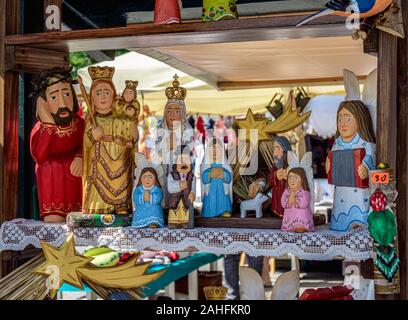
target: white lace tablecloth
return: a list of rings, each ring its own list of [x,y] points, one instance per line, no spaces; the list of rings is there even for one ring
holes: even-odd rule
[[[278,230],[266,230],[218,228],[174,229],[166,229],[100,228],[80,228],[70,229],[64,224],[46,224],[35,221],[18,219],[2,224],[0,230],[0,251],[8,250],[19,251],[30,245],[40,248],[40,241],[45,241],[55,246],[61,245],[69,233],[74,232],[77,246],[100,245],[106,245],[120,251],[150,250],[169,250],[173,251],[196,250],[216,254],[231,254],[244,252],[252,256],[266,256],[279,257],[290,253],[302,259],[313,260],[331,260],[338,257],[354,260],[365,260],[370,258],[372,253],[372,240],[367,230],[355,230],[348,233],[331,232],[326,226],[318,228],[316,232],[299,234],[282,232]]]

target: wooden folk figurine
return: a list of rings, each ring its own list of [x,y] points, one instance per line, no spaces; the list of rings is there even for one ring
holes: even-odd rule
[[[140,104],[137,99],[137,89],[138,81],[126,80],[125,84],[125,88],[123,91],[122,96],[115,101],[115,111],[118,116],[124,115],[133,120],[138,121],[139,114],[141,109]]]
[[[273,151],[273,157],[274,163],[270,169],[269,178],[269,183],[272,189],[272,213],[278,217],[282,218],[284,210],[281,204],[281,198],[285,188],[287,176],[288,161],[287,160],[287,153],[292,150],[291,145],[287,138],[282,136],[277,136],[274,138]]]
[[[164,225],[163,211],[161,204],[163,197],[163,193],[161,189],[155,169],[146,166],[141,172],[138,184],[137,185],[133,192],[133,203],[134,207],[133,216],[132,227],[139,228],[143,228],[147,227],[154,228],[163,227]]]
[[[231,217],[232,209],[232,170],[228,162],[224,149],[224,143],[213,137],[208,144],[205,152],[204,161],[201,167],[201,175],[203,207],[202,206],[201,216],[209,218],[221,216],[227,218]]]
[[[88,214],[129,214],[132,209],[131,198],[133,186],[134,156],[134,149],[137,142],[137,128],[135,122],[127,117],[119,117],[115,115],[113,109],[116,96],[116,90],[112,80],[115,68],[105,67],[90,67],[89,71],[92,81],[89,98],[82,84],[81,90],[90,110],[86,123],[84,138],[84,182],[83,213]]]
[[[79,107],[73,87],[73,82],[69,71],[56,69],[44,72],[33,82],[33,90],[32,95],[35,100],[37,108],[37,122],[31,132],[30,145],[31,153],[36,164],[36,175],[41,219],[47,222],[65,222],[66,215],[73,211],[80,211],[82,198],[82,146],[84,127],[84,120],[77,115]]]
[[[169,228],[191,228],[194,222],[193,203],[195,200],[196,186],[196,182],[192,160],[191,152],[186,148],[181,147],[177,153],[172,169],[167,178],[167,188],[169,195],[169,211],[168,224]]]
[[[375,169],[375,136],[372,122],[369,110],[365,104],[359,100],[345,101],[340,104],[337,115],[337,131],[335,143],[326,162],[326,168],[329,178],[329,182],[335,186],[334,193],[334,201],[331,222],[331,229],[337,231],[347,231],[355,227],[366,226],[370,207],[369,198],[369,170]]]
[[[281,199],[281,204],[284,209],[284,212],[281,230],[288,232],[308,232],[313,231],[314,227],[313,220],[313,216],[311,208],[311,198],[309,185],[306,173],[304,169],[300,167],[290,169],[288,174],[286,188]]]
[[[164,207],[169,208],[169,194],[167,191],[167,179],[174,164],[176,151],[182,146],[190,151],[193,151],[194,142],[193,140],[194,132],[187,120],[187,112],[185,103],[185,99],[187,94],[187,90],[180,86],[177,75],[175,75],[174,80],[171,87],[166,88],[165,93],[168,99],[164,109],[164,117],[163,122],[157,130],[157,137],[155,145],[155,151],[151,157],[151,161],[157,170],[160,182],[163,187],[164,193]]]

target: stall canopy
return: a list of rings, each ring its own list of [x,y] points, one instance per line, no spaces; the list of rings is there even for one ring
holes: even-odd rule
[[[113,61],[101,62],[97,65],[115,66],[116,70],[114,81],[119,93],[123,90],[125,80],[138,80],[139,100],[149,105],[151,110],[160,113],[163,109],[166,99],[164,89],[171,84],[172,78],[176,72],[180,77],[180,82],[188,91],[186,102],[190,113],[236,115],[245,114],[249,107],[255,112],[266,112],[265,108],[275,93],[287,94],[289,89],[303,86],[312,97],[318,95],[345,95],[342,83],[343,67],[353,71],[361,78],[366,77],[376,66],[377,62],[375,57],[363,53],[362,41],[352,40],[350,36],[342,37],[326,38],[258,41],[254,42],[226,43],[214,45],[210,44],[153,48],[147,49],[136,49],[118,57]],[[78,70],[86,86],[90,86],[91,80],[85,68]]]

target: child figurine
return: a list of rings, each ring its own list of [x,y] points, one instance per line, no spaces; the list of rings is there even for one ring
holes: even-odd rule
[[[164,227],[163,211],[161,205],[163,197],[163,193],[161,189],[155,169],[146,166],[141,172],[138,184],[133,193],[133,201],[134,209],[132,227],[139,228],[143,228],[147,227],[154,228]]]
[[[310,204],[311,200],[310,191],[305,169],[298,167],[300,168],[292,168],[288,174],[287,186],[282,196],[281,201],[282,206],[284,209],[284,214],[281,229],[282,231],[291,232],[309,232],[314,230],[313,217]]]
[[[168,224],[169,228],[191,228],[194,222],[193,209],[193,203],[195,199],[196,180],[194,174],[193,166],[191,157],[192,157],[191,153],[187,147],[181,147],[176,154],[175,162],[172,167],[172,170],[167,178],[167,188],[169,195],[169,213]]]
[[[231,217],[232,207],[232,170],[226,158],[222,142],[213,137],[207,145],[204,158],[204,162],[201,168],[201,176],[203,199],[203,204],[201,216],[209,218],[219,216],[227,218]]]
[[[138,81],[126,80],[125,84],[126,86],[123,92],[121,97],[116,100],[115,105],[115,111],[117,116],[122,116],[124,115],[133,120],[137,121],[140,113],[140,105],[137,99],[137,89]]]

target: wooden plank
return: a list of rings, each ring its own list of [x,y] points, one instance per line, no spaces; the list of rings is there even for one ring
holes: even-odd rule
[[[18,168],[18,89],[19,73],[8,72],[4,69],[5,55],[4,39],[7,34],[14,34],[18,32],[19,26],[19,0],[0,0],[0,7],[0,67],[0,122],[1,120],[0,139],[1,158],[2,164],[1,168],[2,174],[2,178],[0,182],[1,203],[0,208],[0,223],[17,217]]]
[[[44,0],[44,31],[47,32],[54,32],[61,31],[62,19],[62,0]]]
[[[325,17],[297,29],[296,25],[305,15],[300,16],[277,16],[255,19],[220,21],[204,23],[200,22],[164,25],[142,24],[116,28],[83,30],[30,34],[6,37],[6,45],[24,45],[39,48],[54,49],[60,51],[68,50],[71,52],[78,51],[109,50],[121,48],[125,49],[210,43],[231,42],[283,39],[292,39],[312,37],[332,37],[349,35],[350,31],[344,27],[344,18],[338,17]]]
[[[397,136],[397,73],[398,63],[397,58],[398,38],[379,30],[379,48],[378,71],[378,80],[377,119],[377,144],[376,148],[377,152],[376,156],[377,162],[381,161],[389,164],[390,168],[395,168],[396,164],[396,156],[397,150],[396,146]]]
[[[397,214],[399,241],[399,256],[401,261],[400,268],[400,299],[408,300],[408,248],[407,243],[408,221],[407,217],[408,213],[408,149],[408,43],[407,39],[398,39],[398,77],[397,81],[398,91],[398,114],[397,159],[397,188],[398,192],[397,205]],[[402,3],[402,10],[405,30],[408,30],[408,4],[404,0]]]
[[[19,71],[29,73],[38,73],[45,70],[50,69],[57,67],[63,68],[68,67],[69,63],[69,58],[68,53],[56,51],[26,47],[20,46],[15,47],[7,47],[6,63],[6,71],[13,71],[17,72]]]
[[[257,81],[222,81],[218,82],[219,90],[233,90],[265,88],[269,88],[287,86],[296,86],[300,85],[304,86],[311,85],[331,85],[335,84],[339,85],[343,84],[343,77],[330,77],[328,78],[324,78],[302,79],[303,78],[284,80],[279,80]],[[359,75],[358,78],[361,81],[366,79],[367,75]]]
[[[259,229],[280,229],[281,227],[282,219],[277,218],[273,217],[265,217],[258,219],[252,216],[248,216],[247,218],[240,218],[240,216],[235,216],[235,215],[230,218],[213,218],[195,217],[195,227],[214,228],[236,228]],[[313,215],[315,226],[322,225],[326,223],[326,218],[324,214],[317,214]]]

